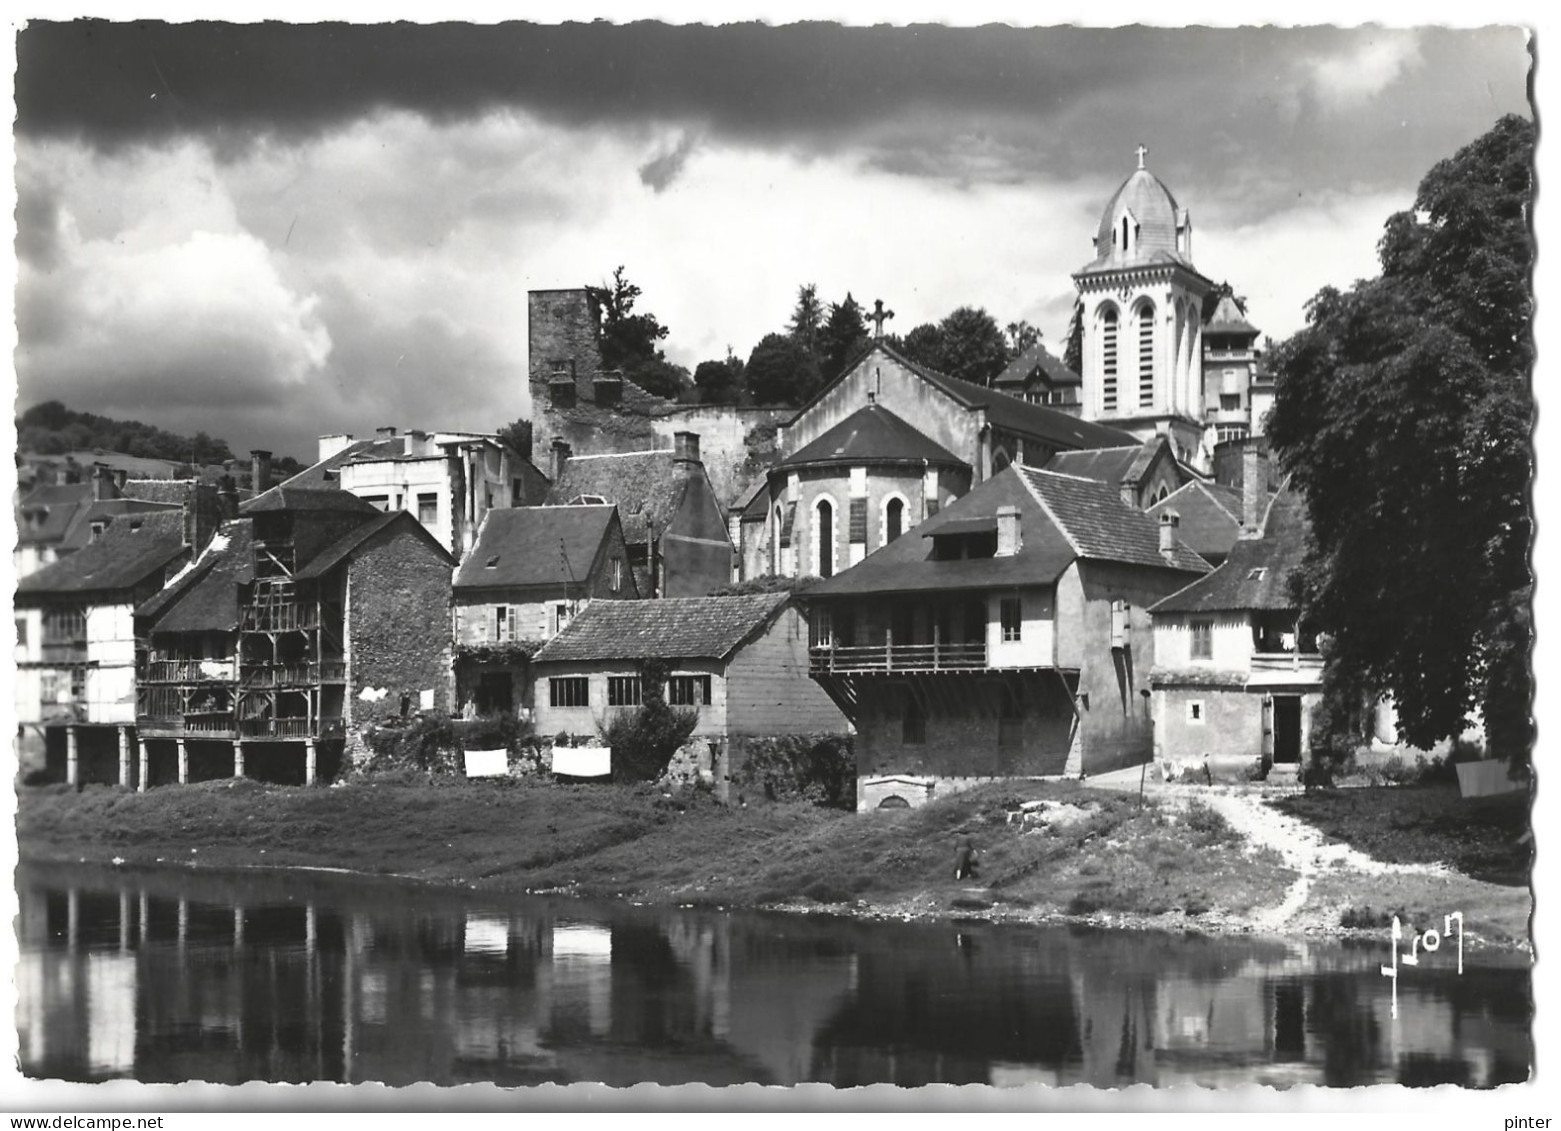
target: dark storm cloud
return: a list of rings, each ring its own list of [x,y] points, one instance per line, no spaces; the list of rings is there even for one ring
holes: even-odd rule
[[[625,129],[673,123],[712,140],[784,146],[808,153],[856,147],[881,169],[960,182],[1100,174],[1120,170],[1138,140],[1151,146],[1156,170],[1184,184],[1214,174],[1204,140],[1215,130],[1244,138],[1247,163],[1259,158],[1277,183],[1294,181],[1304,192],[1357,165],[1378,182],[1419,176],[1425,151],[1445,152],[1475,137],[1503,112],[1525,109],[1526,59],[1519,30],[1413,32],[1415,83],[1385,81],[1368,115],[1354,116],[1324,85],[1309,84],[1309,60],[1347,88],[1361,45],[1403,43],[1412,33],[1367,29],[947,28],[938,26],[846,28],[828,24],[693,26],[656,24],[229,25],[83,22],[30,24],[19,34],[16,91],[21,134],[78,136],[101,149],[196,134],[225,156],[246,152],[258,139],[305,139],[378,110],[402,108],[439,123],[508,108],[567,126]],[[650,161],[641,174],[658,192],[679,169],[679,150]],[[971,144],[976,129],[993,144]]]
[[[640,167],[639,174],[641,181],[658,193],[664,191],[679,175],[695,147],[696,142],[693,136],[685,135],[675,146]]]

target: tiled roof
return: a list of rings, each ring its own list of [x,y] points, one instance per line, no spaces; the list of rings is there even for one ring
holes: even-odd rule
[[[492,509],[484,518],[476,544],[459,568],[455,582],[456,590],[585,584],[614,522],[615,508],[610,505],[565,505]]]
[[[570,457],[559,479],[549,490],[545,500],[548,505],[578,504],[585,497],[594,497],[618,506],[626,541],[640,543],[646,540],[648,527],[657,538],[668,528],[681,503],[685,482],[674,465],[674,452],[667,450]]]
[[[1157,521],[1163,511],[1173,511],[1178,515],[1180,538],[1208,561],[1217,562],[1228,554],[1240,531],[1243,502],[1241,489],[1195,479],[1148,508],[1147,513]]]
[[[74,484],[46,484],[37,486],[22,497],[17,506],[18,545],[51,545],[61,543],[74,527],[92,501],[92,488],[90,484],[78,483]],[[30,514],[36,516],[36,521],[28,520]]]
[[[124,485],[121,493],[124,498],[159,503],[183,506],[193,492],[194,481],[187,479],[128,479]]]
[[[966,465],[954,455],[882,405],[870,404],[858,410],[776,465],[776,469],[815,464],[842,464],[861,465],[870,463],[901,462],[928,463],[962,467]]]
[[[185,551],[183,515],[177,512],[162,512],[128,517],[109,526],[97,541],[19,580],[17,595],[97,592],[131,589],[166,567]]]
[[[136,617],[154,620],[154,631],[187,631],[230,630],[236,627],[238,618],[238,587],[253,579],[252,523],[247,519],[239,519],[224,524],[196,561],[135,610]]]
[[[455,558],[407,511],[390,511],[357,527],[310,559],[295,575],[298,579],[308,579],[322,576],[339,564],[371,538],[398,522],[402,523],[436,550],[451,565],[455,564]]]
[[[542,647],[535,657],[535,663],[657,659],[667,660],[724,659],[772,618],[790,597],[783,592],[737,596],[593,601],[565,629]]]
[[[767,481],[761,477],[733,509],[740,510],[742,522],[763,521],[767,518],[769,497]]]
[[[1213,310],[1205,319],[1204,330],[1208,332],[1230,334],[1244,334],[1257,335],[1260,331],[1248,322],[1244,311],[1232,293],[1222,289]]]
[[[1288,587],[1290,574],[1300,565],[1305,553],[1309,528],[1304,501],[1298,492],[1286,486],[1269,503],[1261,538],[1236,540],[1224,562],[1218,569],[1151,607],[1153,613],[1182,613],[1245,610],[1287,610],[1296,608]]]
[[[1077,556],[1066,538],[1048,516],[1034,493],[1020,480],[1017,467],[1011,467],[978,486],[915,528],[912,532],[882,547],[851,568],[810,586],[808,596],[837,597],[893,593],[964,590],[1052,583]],[[1022,544],[1018,554],[1002,557],[938,560],[932,558],[938,533],[989,531],[995,527],[997,509],[1005,505],[1019,508]]]
[[[1048,470],[1116,485],[1121,483],[1135,466],[1143,445],[1136,443],[1130,446],[1057,452],[1043,467]]]
[[[92,543],[92,526],[98,522],[105,522],[110,526],[119,516],[154,513],[182,513],[182,506],[150,502],[137,499],[117,498],[101,500],[88,504],[60,544],[61,551],[74,551],[82,549]]]
[[[271,488],[240,505],[240,511],[244,516],[258,513],[291,511],[366,513],[378,513],[378,509],[354,495],[338,488],[313,485],[294,486],[284,483]]]
[[[1038,341],[1011,362],[993,381],[993,385],[1000,388],[1011,386],[1027,386],[1038,372],[1045,383],[1051,387],[1081,385],[1082,378],[1051,353],[1042,342]]]
[[[372,457],[378,454],[398,454],[404,449],[404,437],[395,438],[354,441],[341,450],[286,479],[278,486],[289,487],[315,487],[332,485],[338,481],[340,467],[361,456]]]
[[[1109,484],[1028,467],[1018,469],[1024,480],[1039,497],[1051,518],[1061,527],[1080,557],[1204,573],[1210,569],[1209,564],[1183,543],[1178,545],[1169,564],[1160,551],[1158,525],[1147,514],[1122,501],[1117,490]]]

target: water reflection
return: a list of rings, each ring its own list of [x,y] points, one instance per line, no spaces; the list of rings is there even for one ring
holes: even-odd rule
[[[530,1084],[552,1081],[865,1084],[994,1083],[1355,1085],[1376,1082],[1484,1087],[1526,1079],[1532,1052],[1528,964],[1423,966],[1400,980],[1398,1020],[1379,967],[1387,948],[1281,940],[1219,939],[959,924],[867,924],[836,920],[611,906],[530,898],[505,901],[373,883],[277,876],[245,880],[30,866],[18,871],[20,949],[18,1021],[22,1069],[31,1076],[71,1079],[345,1081]]]

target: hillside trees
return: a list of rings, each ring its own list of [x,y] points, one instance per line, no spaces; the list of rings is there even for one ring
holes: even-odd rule
[[[1382,273],[1343,292],[1326,287],[1307,306],[1307,326],[1273,351],[1277,392],[1267,431],[1308,502],[1314,541],[1297,580],[1298,596],[1318,630],[1329,635],[1328,690],[1392,694],[1403,737],[1421,747],[1460,733],[1474,713],[1482,714],[1491,752],[1522,762],[1532,745],[1531,501],[1533,246],[1528,225],[1534,140],[1533,123],[1508,115],[1484,136],[1431,170],[1420,184],[1413,210],[1391,216],[1378,247]]]

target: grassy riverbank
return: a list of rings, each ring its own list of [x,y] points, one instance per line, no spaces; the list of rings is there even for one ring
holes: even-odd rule
[[[524,782],[357,782],[336,788],[310,789],[224,781],[136,794],[110,787],[19,789],[18,832],[22,858],[212,868],[298,866],[338,868],[490,890],[566,890],[580,895],[730,906],[781,905],[898,916],[961,915],[1027,919],[1073,916],[1138,925],[1237,931],[1252,926],[1257,910],[1281,904],[1299,877],[1277,852],[1244,840],[1221,815],[1194,798],[1170,804],[1064,782],[996,784],[917,809],[856,815],[795,803],[729,809],[698,793],[672,797],[646,786],[563,786]],[[1462,898],[1471,933],[1503,945],[1525,938],[1529,893],[1453,876],[1425,895],[1438,906]],[[1337,930],[1339,906],[1310,900],[1287,930]],[[980,876],[956,882],[951,872],[956,839],[968,833],[980,852]],[[1365,898],[1392,903],[1379,875]]]

